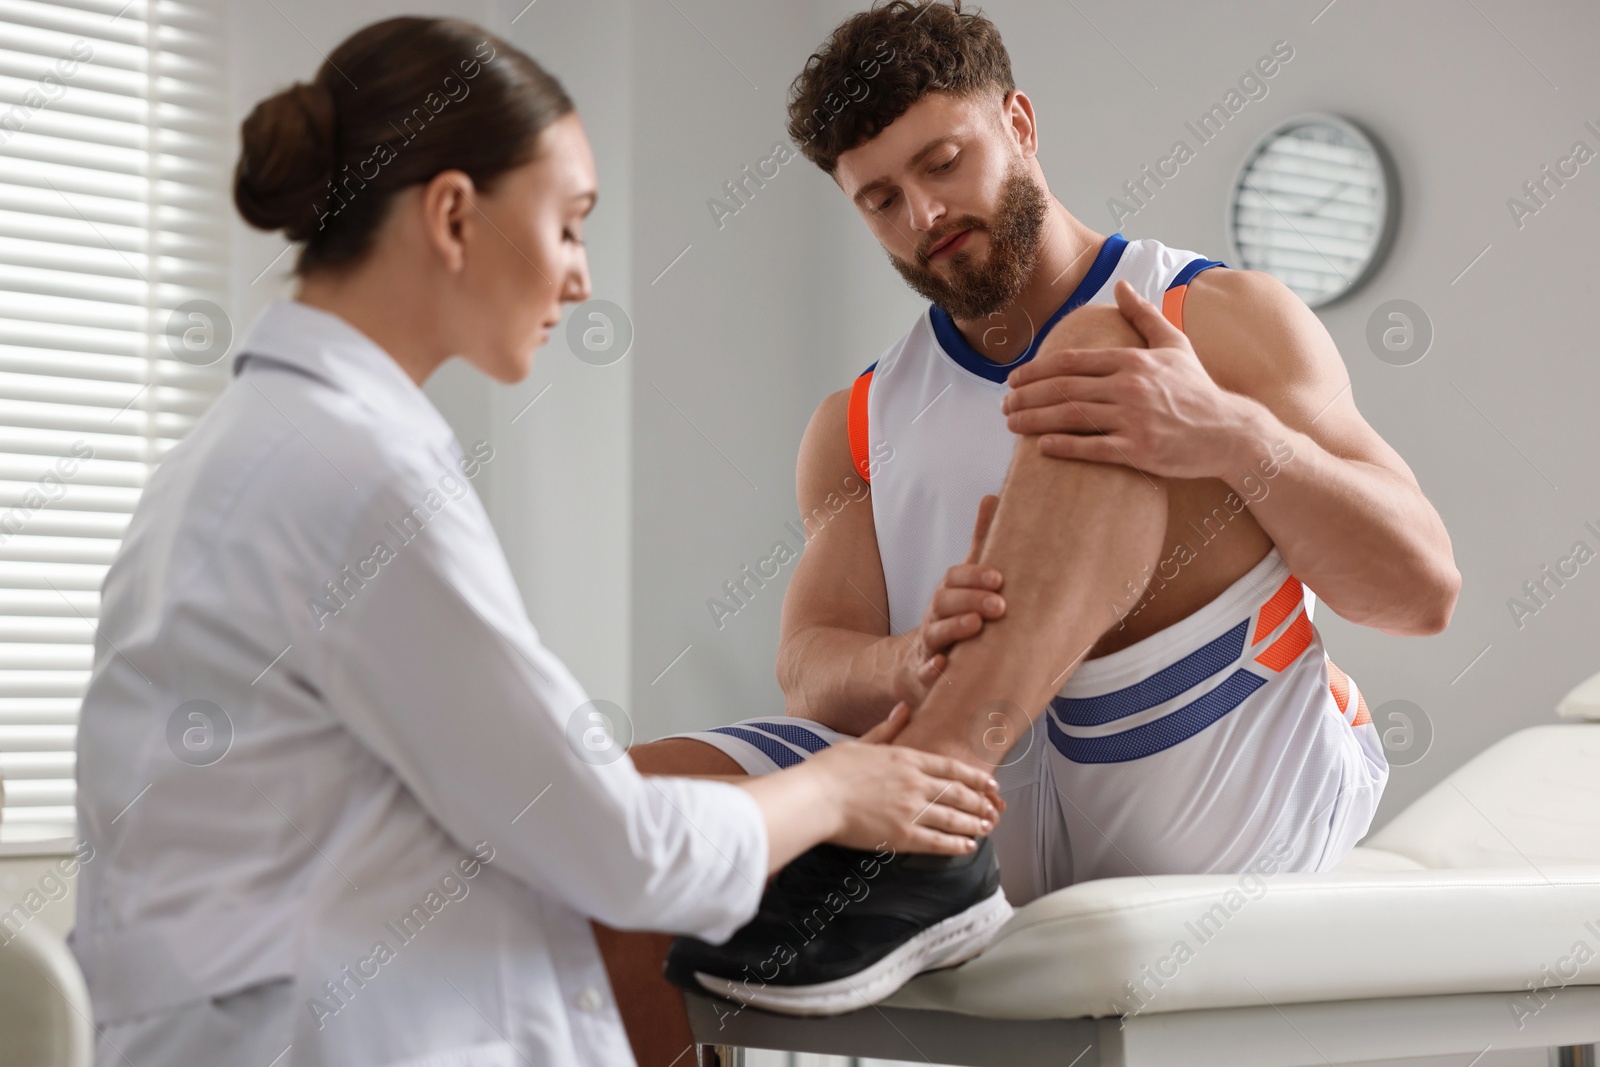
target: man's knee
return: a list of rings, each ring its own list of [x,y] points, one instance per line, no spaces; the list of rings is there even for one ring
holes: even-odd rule
[[[1050,347],[1147,347],[1143,338],[1127,321],[1115,305],[1089,304],[1078,308],[1062,318],[1046,336]]]

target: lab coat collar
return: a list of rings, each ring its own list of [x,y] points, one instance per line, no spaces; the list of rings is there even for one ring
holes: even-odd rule
[[[455,452],[460,451],[453,431],[423,391],[382,347],[340,316],[286,297],[271,300],[248,329],[232,369],[236,377],[253,357],[291,366],[354,396],[389,419],[399,422],[407,434]]]

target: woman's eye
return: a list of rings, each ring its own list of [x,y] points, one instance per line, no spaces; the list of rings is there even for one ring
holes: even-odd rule
[[[935,173],[938,173],[946,171],[952,167],[956,159],[952,158],[939,166],[935,168]]]
[[[564,239],[577,245],[582,246],[584,243],[575,231],[568,229],[563,234]]]

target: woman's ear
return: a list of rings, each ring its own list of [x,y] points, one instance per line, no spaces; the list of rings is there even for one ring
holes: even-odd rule
[[[447,270],[455,274],[464,268],[466,251],[465,245],[475,223],[474,217],[478,212],[475,183],[466,172],[456,169],[447,169],[434,176],[423,188],[420,205],[424,230],[429,243],[440,256]]]

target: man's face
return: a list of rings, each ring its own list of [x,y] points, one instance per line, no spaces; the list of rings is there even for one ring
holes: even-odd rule
[[[839,155],[834,177],[844,192],[850,196],[900,274],[915,291],[960,319],[978,319],[1000,310],[1018,294],[1034,269],[1049,197],[1032,174],[1032,150],[1012,122],[1007,102],[992,93],[967,98],[932,92],[911,106],[871,140]]]

